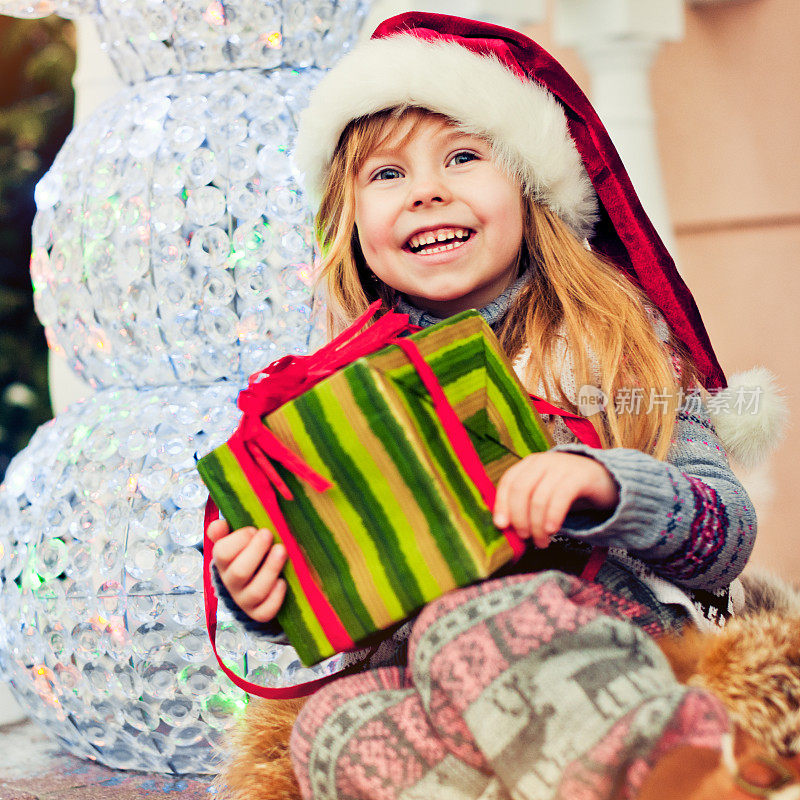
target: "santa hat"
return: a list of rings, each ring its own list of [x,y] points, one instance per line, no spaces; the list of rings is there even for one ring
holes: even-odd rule
[[[651,299],[692,358],[705,388],[716,393],[727,385],[694,300],[640,202],[612,142],[586,96],[558,62],[535,42],[515,31],[490,24],[438,14],[411,11],[384,21],[369,40],[344,57],[321,81],[301,117],[295,154],[311,204],[318,204],[341,133],[352,120],[395,107],[418,107],[441,113],[457,121],[462,129],[489,138],[499,164],[518,178],[524,192],[551,209],[581,238],[588,238],[593,250],[610,258]],[[769,417],[742,412],[742,404],[717,402],[717,423],[728,431],[730,442],[746,442],[743,453],[732,453],[751,464],[763,457],[779,436],[782,428],[781,400],[770,393],[771,386],[753,387]]]

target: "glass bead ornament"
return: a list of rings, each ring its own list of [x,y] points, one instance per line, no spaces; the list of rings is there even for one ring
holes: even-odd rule
[[[115,768],[176,773],[213,773],[220,738],[247,700],[219,669],[206,635],[202,600],[202,517],[207,494],[194,468],[196,460],[229,437],[239,416],[234,402],[248,375],[288,352],[303,352],[320,337],[310,310],[313,251],[312,223],[291,159],[298,112],[326,68],[351,46],[367,10],[367,0],[297,0],[289,4],[252,0],[3,0],[1,11],[21,16],[89,14],[127,87],[75,129],[37,189],[31,265],[35,306],[51,347],[97,390],[44,426],[10,465],[0,493],[0,666],[24,709],[69,751]],[[254,647],[245,630],[220,609],[218,650],[229,666],[252,682],[272,686],[298,683],[335,670],[336,660],[305,670],[289,646]]]
[[[37,186],[31,267],[35,307],[52,347],[64,353],[72,369],[93,385],[162,385],[179,381],[206,382],[224,378],[242,380],[282,354],[303,351],[308,337],[313,239],[311,220],[289,159],[289,146],[296,132],[294,103],[304,103],[321,71],[310,68],[301,72],[248,70],[157,78],[128,88],[71,134],[48,173]],[[290,313],[295,324],[281,324]]]
[[[40,18],[55,14],[67,18],[73,18],[90,13],[96,6],[96,0],[0,0],[0,14],[29,19]]]

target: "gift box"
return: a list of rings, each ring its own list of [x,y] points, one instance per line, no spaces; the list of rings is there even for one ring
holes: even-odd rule
[[[290,559],[284,571],[289,590],[277,618],[304,664],[310,665],[340,651],[364,644],[449,590],[487,577],[522,551],[514,530],[499,531],[493,524],[494,485],[505,470],[524,456],[549,448],[551,439],[489,326],[477,312],[468,311],[404,338],[397,338],[408,318],[391,312],[357,334],[357,326],[312,357],[283,359],[253,378],[238,402],[245,414],[235,436],[199,461],[198,471],[232,530],[248,525],[267,528],[285,545]],[[381,338],[395,343],[381,347]]]

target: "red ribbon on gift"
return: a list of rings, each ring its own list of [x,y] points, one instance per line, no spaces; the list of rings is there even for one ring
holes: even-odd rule
[[[344,366],[385,346],[401,333],[410,327],[408,315],[392,311],[387,312],[368,328],[363,328],[381,307],[381,301],[376,301],[350,326],[337,337],[314,353],[306,356],[289,355],[279,359],[250,377],[247,389],[241,392],[237,403],[244,416],[259,419],[303,393]]]
[[[538,413],[557,416],[562,418],[567,428],[575,435],[579,442],[597,449],[603,449],[602,441],[590,420],[577,414],[561,409],[534,394],[529,394],[532,405]]]
[[[381,307],[380,301],[376,301],[344,332],[313,354],[305,356],[287,355],[250,377],[247,388],[240,393],[237,403],[243,414],[241,422],[228,443],[231,450],[274,525],[300,583],[330,642],[337,651],[352,649],[354,643],[335,611],[318,585],[280,510],[275,489],[287,500],[293,499],[291,492],[271,462],[277,462],[317,491],[324,491],[333,485],[282,442],[263,424],[262,418],[308,390],[343,367],[382,348],[397,338],[399,333],[409,328],[409,315],[389,311],[368,328],[363,328]]]
[[[462,466],[475,485],[487,507],[493,511],[496,499],[496,488],[489,477],[483,464],[463,424],[452,407],[431,368],[424,359],[413,341],[406,339],[396,339],[393,343],[401,348],[415,368],[432,399],[435,411]],[[524,552],[525,545],[513,527],[509,526],[502,530],[512,550],[514,559],[518,560]]]
[[[231,440],[232,449],[245,450],[248,460],[258,466],[284,498],[293,499],[290,491],[268,459],[276,461],[318,491],[324,491],[332,485],[281,442],[260,422],[263,417],[306,391],[344,366],[387,345],[409,326],[408,315],[390,311],[368,328],[361,330],[379,309],[382,302],[376,301],[344,332],[313,354],[305,356],[289,355],[277,360],[264,369],[251,375],[246,389],[239,394],[237,405],[243,413],[242,419]]]

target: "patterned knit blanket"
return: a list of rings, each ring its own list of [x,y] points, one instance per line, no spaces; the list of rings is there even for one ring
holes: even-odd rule
[[[678,685],[663,654],[637,623],[650,618],[650,611],[601,587],[557,571],[507,577],[453,592],[426,607],[410,634],[407,667],[387,667],[340,679],[313,696],[299,716],[291,738],[292,757],[304,799],[321,800],[583,800],[635,797],[653,764],[677,744],[717,747],[730,722],[720,703],[708,693]]]

